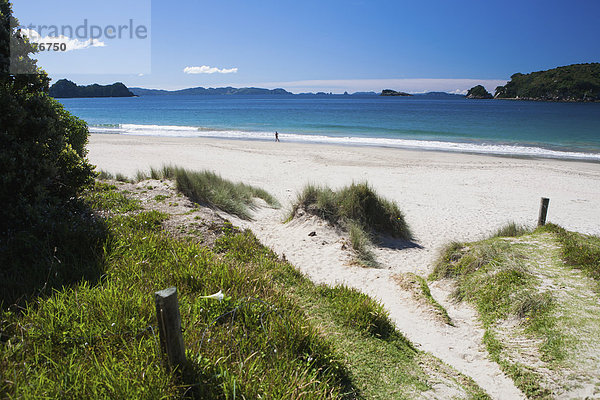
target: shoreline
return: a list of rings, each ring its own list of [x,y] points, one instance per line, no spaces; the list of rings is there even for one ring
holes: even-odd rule
[[[540,147],[498,143],[496,144],[473,141],[456,142],[436,140],[402,139],[390,139],[373,137],[309,135],[280,132],[280,138],[287,143],[303,144],[395,149],[402,150],[465,154],[530,159],[577,161],[596,163],[600,163],[600,153],[576,151],[570,151],[557,146],[556,149]],[[216,130],[206,129],[204,134],[191,135],[179,132],[196,131],[196,128],[185,126],[155,126],[131,125],[136,129],[140,127],[152,129],[156,127],[168,130],[172,129],[176,134],[153,135],[142,131],[131,133],[99,132],[92,132],[91,135],[111,135],[184,139],[205,139],[214,140],[260,142],[266,143],[274,141],[271,132],[258,132],[230,130],[221,130],[217,132],[229,132],[230,136],[224,137],[208,133]],[[115,129],[113,128],[95,128],[98,129]]]

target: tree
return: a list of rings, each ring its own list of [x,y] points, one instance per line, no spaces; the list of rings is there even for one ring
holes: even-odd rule
[[[14,28],[19,23],[13,18],[11,4],[6,0],[0,0],[0,110],[0,172],[0,239],[11,233],[33,225],[42,218],[47,217],[52,210],[67,205],[86,187],[94,181],[93,167],[86,158],[86,148],[89,132],[85,122],[71,115],[55,100],[48,95],[50,79],[30,55],[36,52],[35,47]]]

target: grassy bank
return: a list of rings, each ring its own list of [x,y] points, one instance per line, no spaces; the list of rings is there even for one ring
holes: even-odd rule
[[[597,270],[598,238],[579,235],[552,225],[532,231],[514,226],[503,227],[492,238],[474,243],[453,243],[445,249],[430,278],[435,279],[449,278],[455,281],[454,298],[459,301],[468,301],[475,306],[485,329],[484,342],[491,356],[529,398],[552,398],[557,395],[568,396],[570,390],[579,386],[594,391],[593,385],[598,359],[581,354],[599,348],[595,342],[600,334],[600,309],[595,302],[597,286],[586,275],[572,271],[571,266],[579,268],[594,277]],[[577,333],[583,328],[591,336],[583,340]]]
[[[250,219],[250,211],[256,206],[255,199],[262,199],[269,207],[279,208],[280,204],[273,196],[263,189],[242,183],[234,183],[211,171],[192,171],[174,166],[166,165],[161,168],[151,168],[149,173],[139,171],[136,175],[137,181],[149,179],[161,180],[168,179],[175,181],[177,189],[192,201],[201,205],[213,207],[245,219]]]
[[[111,184],[99,184],[87,196],[86,202],[97,211],[106,234],[98,244],[99,251],[91,255],[99,269],[99,274],[91,278],[84,275],[57,290],[31,297],[23,307],[4,307],[0,318],[2,337],[0,348],[0,398],[176,398],[233,399],[275,398],[282,399],[406,398],[425,397],[440,385],[451,385],[466,397],[485,398],[484,394],[470,381],[433,358],[418,351],[396,330],[381,306],[363,294],[343,287],[331,288],[314,285],[289,264],[261,245],[249,231],[241,232],[229,224],[221,222],[218,237],[210,248],[191,237],[178,236],[164,229],[170,214],[149,209],[147,205],[130,199]],[[157,342],[153,292],[171,286],[177,286],[188,361],[181,371],[172,374],[166,367]],[[200,297],[219,292],[225,293],[222,301]],[[65,258],[61,268],[77,267],[77,261]]]
[[[332,225],[347,231],[353,248],[359,262],[367,266],[373,266],[377,264],[371,248],[378,236],[389,236],[396,239],[407,240],[412,239],[412,234],[397,204],[381,197],[366,183],[354,183],[337,191],[324,186],[307,185],[298,195],[292,206],[288,220],[292,219],[303,211],[325,220]]]

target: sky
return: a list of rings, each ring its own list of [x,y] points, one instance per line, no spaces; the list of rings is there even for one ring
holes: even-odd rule
[[[318,0],[291,1],[283,0],[181,0],[163,1],[141,0],[105,0],[101,2],[83,2],[79,0],[55,0],[50,8],[46,0],[13,0],[13,11],[28,35],[42,42],[64,43],[69,51],[46,51],[35,56],[53,80],[67,78],[79,84],[122,82],[131,87],[157,88],[170,90],[190,87],[253,86],[272,88],[281,87],[293,92],[322,91],[338,93],[361,91],[380,91],[387,88],[415,93],[429,91],[463,92],[476,84],[482,84],[490,91],[509,80],[514,72],[526,73],[570,64],[600,61],[600,41],[597,36],[600,23],[600,0],[501,0]],[[58,39],[50,27],[81,27],[87,20],[88,36],[69,33]],[[103,32],[90,40],[89,34],[92,24]],[[120,37],[114,37],[119,27],[124,25]]]

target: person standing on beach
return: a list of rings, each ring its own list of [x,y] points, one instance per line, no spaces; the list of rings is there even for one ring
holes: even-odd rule
[[[275,133],[275,140],[276,142],[280,142],[279,137],[279,135],[277,131]]]

